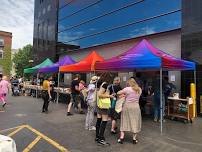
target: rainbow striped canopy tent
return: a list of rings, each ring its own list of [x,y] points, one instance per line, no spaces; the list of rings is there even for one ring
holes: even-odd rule
[[[97,62],[96,65],[96,70],[101,71],[107,71],[105,70],[112,71],[131,71],[135,69],[156,69],[171,70],[195,70],[195,63],[177,58],[162,51],[155,47],[150,43],[146,40],[144,39],[138,44],[133,47],[127,51],[117,56],[101,62]]]
[[[132,71],[137,69],[138,70],[159,70],[160,72],[160,96],[161,122],[161,133],[163,130],[163,100],[163,87],[162,82],[163,84],[162,77],[162,71],[165,70],[170,70],[174,71],[179,70],[195,70],[195,63],[177,58],[170,55],[162,51],[155,47],[146,40],[144,39],[138,44],[127,51],[117,56],[101,62],[97,62],[96,65],[96,70],[99,71]],[[195,81],[196,83],[196,78]]]

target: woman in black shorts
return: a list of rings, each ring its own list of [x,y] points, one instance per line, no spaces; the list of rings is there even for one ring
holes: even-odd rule
[[[97,114],[96,131],[96,138],[95,140],[98,144],[103,145],[111,145],[105,141],[104,134],[108,119],[108,117],[109,109],[100,109],[98,106],[97,108]],[[110,94],[108,89],[110,82],[112,79],[110,75],[111,74],[106,74],[100,78],[97,84],[97,88],[99,88],[99,91],[97,92],[98,98],[114,98],[114,96]]]

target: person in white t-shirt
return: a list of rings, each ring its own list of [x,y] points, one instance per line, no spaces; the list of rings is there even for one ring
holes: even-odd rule
[[[87,101],[88,108],[87,113],[85,127],[85,129],[90,130],[96,130],[96,128],[93,124],[94,116],[95,109],[96,107],[96,103],[95,98],[96,100],[95,96],[96,98],[96,86],[97,76],[93,76],[91,79],[90,84],[88,86],[87,90],[88,94],[86,99]]]

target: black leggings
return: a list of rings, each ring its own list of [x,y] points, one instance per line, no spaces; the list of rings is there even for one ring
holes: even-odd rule
[[[43,91],[43,99],[44,101],[42,111],[48,111],[49,102],[49,98],[48,91]]]

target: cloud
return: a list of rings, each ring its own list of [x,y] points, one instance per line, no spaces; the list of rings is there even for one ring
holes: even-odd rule
[[[71,32],[67,32],[67,31],[63,33],[59,33],[58,37],[59,41],[60,41],[67,44],[75,45],[79,45],[79,44],[78,40],[73,41],[71,40],[77,39],[83,36],[84,34],[84,32],[83,31]]]
[[[16,48],[21,48],[27,44],[32,44],[33,42],[33,32],[34,12],[34,0],[3,0],[1,1],[0,18],[0,30],[11,32],[12,32],[13,37],[12,40],[12,48],[18,49]]]
[[[147,35],[152,34],[156,32],[154,27],[149,27],[145,26],[147,27],[143,27],[139,29],[136,29],[130,32],[129,37],[132,38],[143,35]]]

